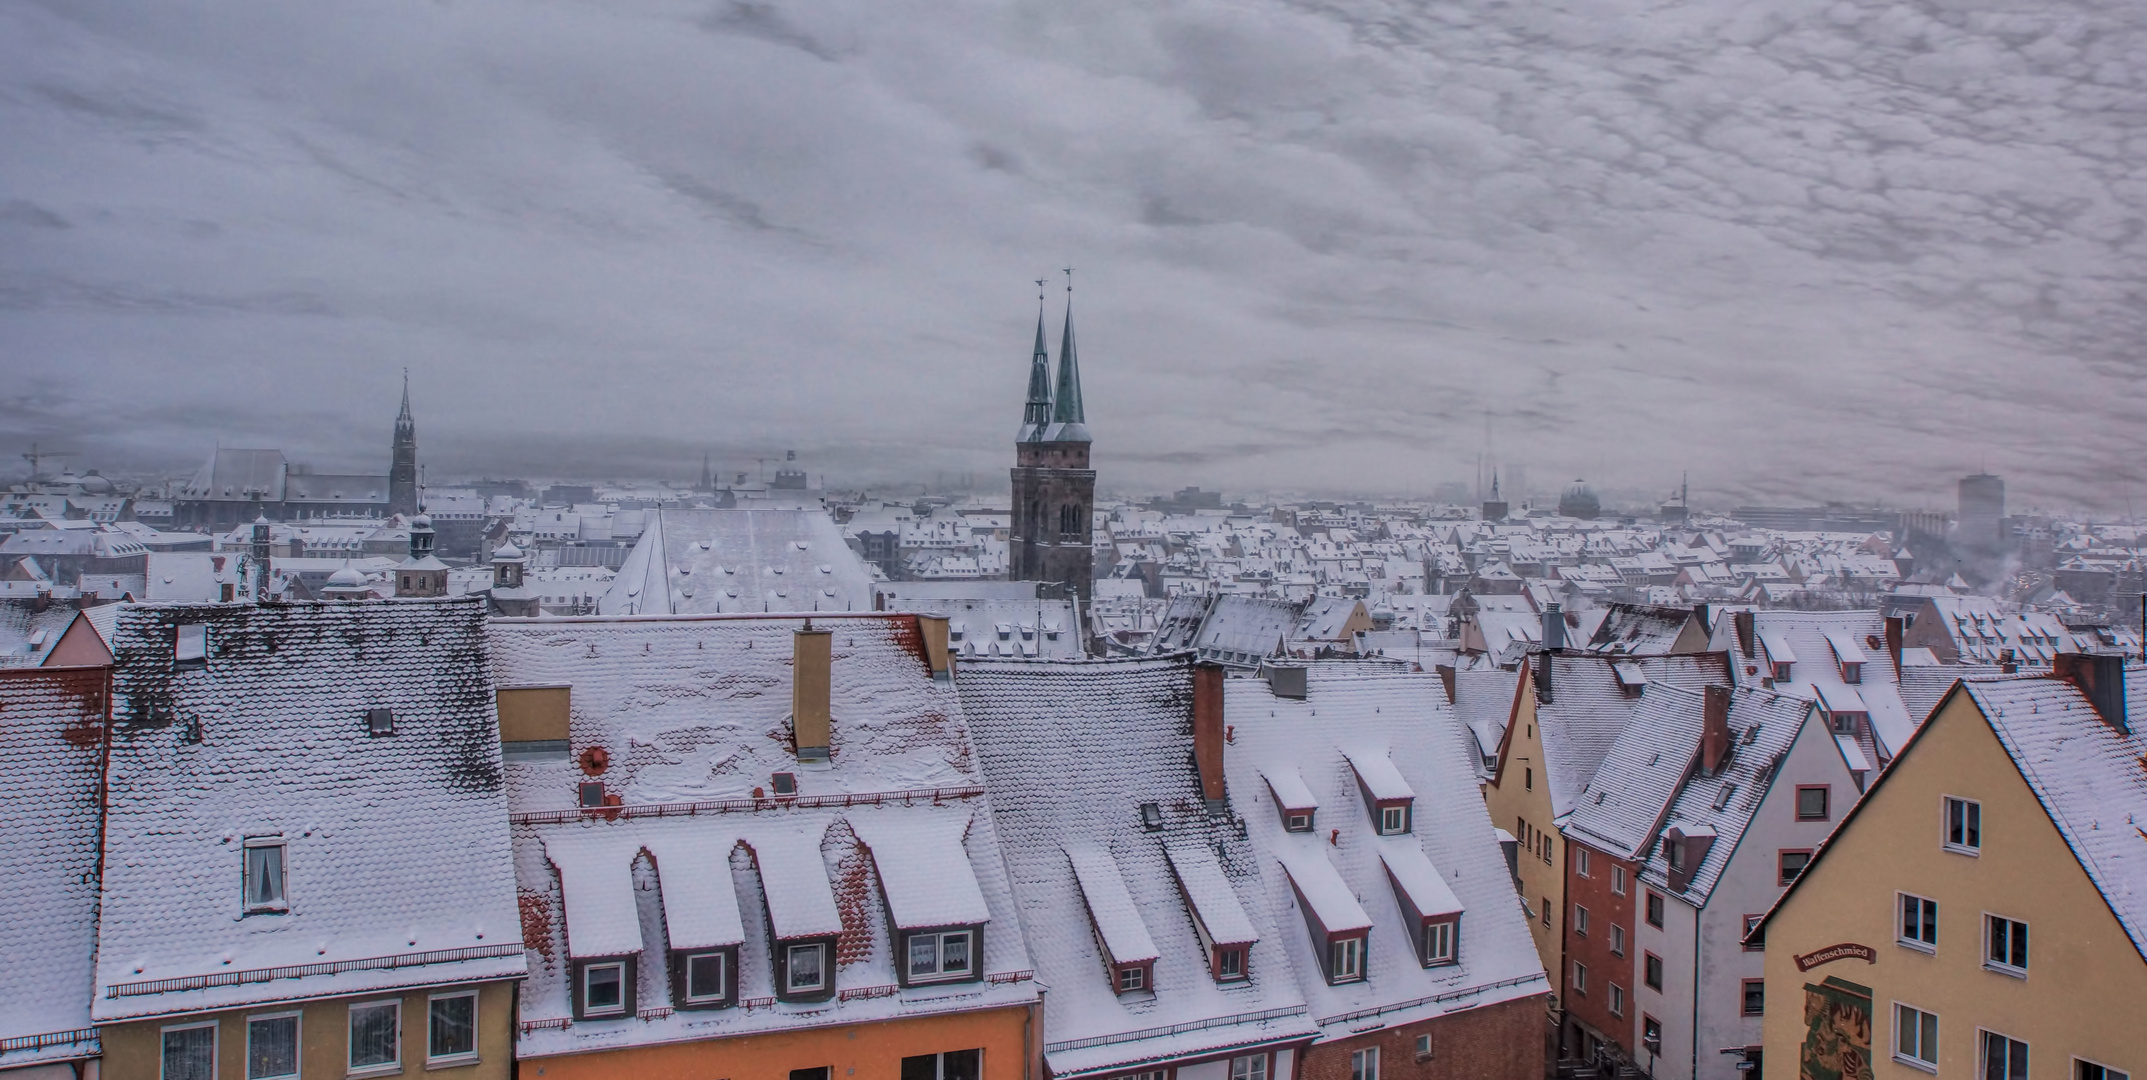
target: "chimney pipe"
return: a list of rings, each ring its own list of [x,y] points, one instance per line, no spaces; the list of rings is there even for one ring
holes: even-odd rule
[[[1192,718],[1194,754],[1207,811],[1210,816],[1221,816],[1225,807],[1224,752],[1224,669],[1219,665],[1201,663],[1193,665],[1193,714]]]
[[[1901,665],[1905,631],[1905,623],[1902,615],[1886,615],[1884,621],[1886,646],[1898,679]]]
[[[1733,627],[1740,641],[1740,646],[1746,658],[1756,658],[1756,616],[1751,610],[1741,610],[1733,613]]]
[[[1435,669],[1443,686],[1446,698],[1450,706],[1456,704],[1456,668],[1450,664],[1435,665]]]
[[[2130,735],[2126,706],[2124,656],[2111,654],[2058,653],[2053,659],[2052,676],[2071,682],[2087,697],[2101,719],[2121,735]]]
[[[933,614],[920,614],[917,618],[928,664],[934,681],[945,682],[952,680],[952,661],[949,642],[950,625],[948,616]]]
[[[1711,776],[1719,771],[1727,755],[1731,741],[1727,720],[1731,702],[1731,688],[1723,685],[1707,685],[1705,691],[1701,752],[1703,773]]]
[[[830,756],[832,635],[830,631],[815,630],[808,619],[803,628],[794,632],[793,709],[792,714],[797,756],[800,761],[825,761]]]
[[[1541,636],[1542,647],[1547,651],[1555,651],[1565,648],[1565,635],[1566,625],[1558,603],[1547,603],[1542,613]]]

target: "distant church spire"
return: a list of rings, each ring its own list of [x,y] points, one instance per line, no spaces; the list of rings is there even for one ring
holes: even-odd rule
[[[1054,441],[1088,441],[1079,375],[1075,339],[1071,318],[1072,269],[1068,267],[1067,304],[1060,352],[1057,383],[1053,396],[1053,431],[1050,438]]]
[[[389,510],[390,514],[413,515],[419,510],[419,485],[415,423],[411,408],[408,371],[405,367],[403,374],[403,391],[401,408],[395,423],[389,477]]]
[[[1039,313],[1026,402],[1021,430],[1016,442],[1040,441],[1051,420],[1051,381],[1049,359],[1045,336],[1043,287],[1046,283],[1046,279],[1039,279]]]

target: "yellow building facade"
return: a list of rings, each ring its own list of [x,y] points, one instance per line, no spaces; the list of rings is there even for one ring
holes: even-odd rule
[[[1765,946],[1765,1076],[1837,1080],[1930,1076],[2096,1080],[2147,1076],[2147,963],[2138,944],[2027,777],[2061,792],[2102,784],[2121,793],[2139,741],[2095,718],[2078,688],[2055,678],[1994,682],[1985,701],[1959,683],[1832,837],[1762,926]],[[2089,822],[2074,811],[2066,827],[2140,845],[2142,862],[2116,868],[2120,879],[2147,864],[2147,816],[2128,824],[2121,794]],[[2147,759],[2133,759],[2136,799],[2147,803]]]
[[[476,984],[439,986],[297,1002],[273,1002],[244,1008],[106,1024],[101,1027],[102,1077],[150,1080],[165,1076],[165,1034],[209,1029],[213,1040],[214,1078],[289,1076],[303,1080],[394,1075],[423,1076],[431,1080],[504,1080],[514,1074],[514,981],[494,981]],[[392,1004],[395,1022],[393,1060],[375,1063],[352,1053],[353,1008],[378,1018],[381,1006]],[[254,1022],[288,1024],[296,1020],[298,1053],[296,1061],[249,1059],[249,1029]],[[452,1022],[460,1026],[474,1012],[475,1042],[459,1035],[435,1039],[433,1000],[474,999],[474,1010],[453,1009]]]
[[[1537,698],[1531,687],[1531,667],[1543,659],[1532,654],[1522,663],[1512,712],[1502,744],[1496,774],[1483,790],[1492,824],[1513,834],[1519,845],[1517,870],[1531,933],[1546,972],[1559,973],[1562,965],[1562,932],[1559,921],[1565,903],[1564,842],[1557,832],[1542,739],[1536,723]]]

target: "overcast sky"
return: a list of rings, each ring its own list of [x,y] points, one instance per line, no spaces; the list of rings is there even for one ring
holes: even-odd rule
[[[1071,265],[1089,419],[1104,487],[1423,493],[1491,453],[1547,493],[1572,476],[1652,496],[1690,470],[1697,500],[1844,498],[1949,505],[1951,479],[1982,466],[2006,475],[2015,501],[2146,508],[2147,7],[2136,0],[1450,0],[832,1],[0,2],[0,437],[79,451],[78,468],[193,464],[216,444],[277,446],[324,467],[383,469],[401,367],[411,368],[425,459],[436,475],[691,476],[705,447],[730,464],[790,448],[836,484],[971,472],[1001,486],[1024,388],[1039,277],[1049,277],[1053,351]]]

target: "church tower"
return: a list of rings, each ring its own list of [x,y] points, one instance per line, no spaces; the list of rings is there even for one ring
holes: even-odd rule
[[[389,514],[408,516],[416,514],[419,508],[417,449],[414,420],[411,410],[407,369],[405,368],[401,409],[395,423],[391,466],[388,478]]]
[[[1092,517],[1096,473],[1090,467],[1091,440],[1085,421],[1071,313],[1071,280],[1055,386],[1046,349],[1041,296],[1039,317],[1023,420],[1017,436],[1017,465],[1011,470],[1013,511],[1009,580],[1060,583],[1084,605],[1090,600],[1093,574]]]

